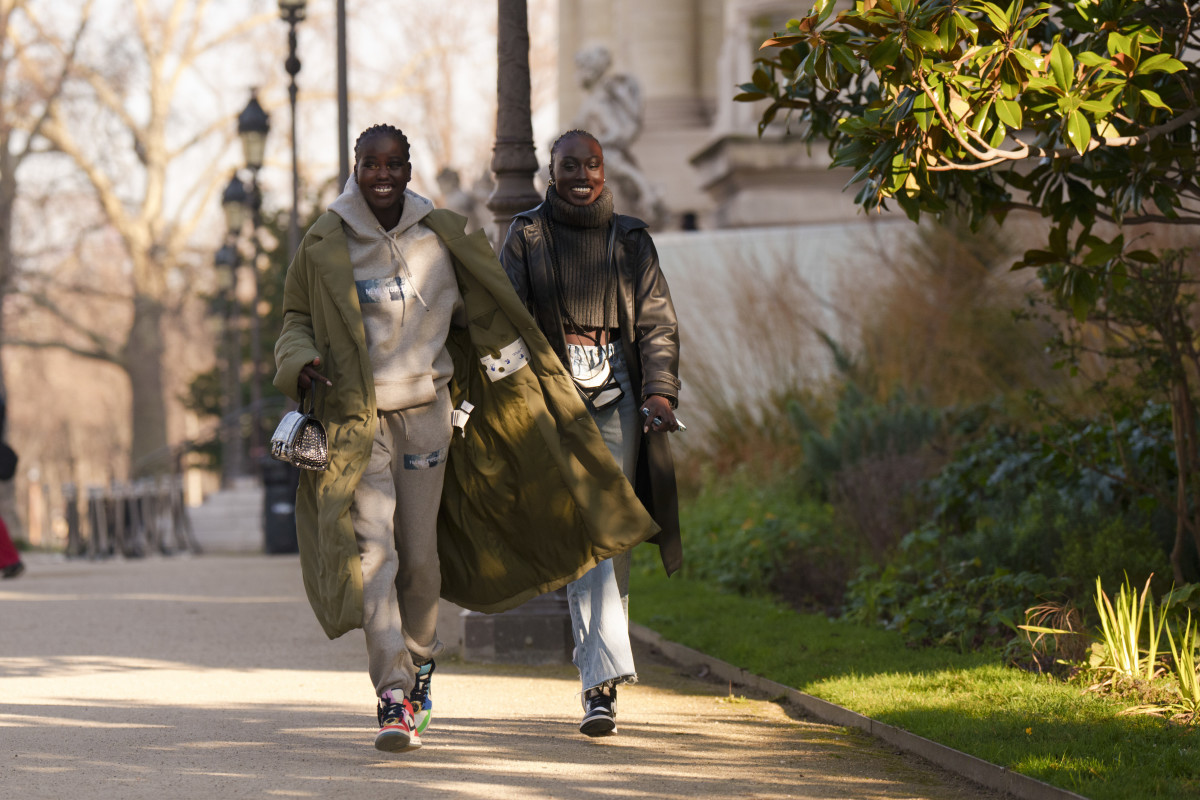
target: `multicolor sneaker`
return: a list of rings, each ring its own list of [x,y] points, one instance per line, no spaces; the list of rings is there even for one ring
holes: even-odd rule
[[[414,715],[416,733],[423,733],[428,726],[432,715],[431,684],[431,677],[436,667],[435,663],[432,659],[418,668],[413,689],[408,693]]]
[[[583,698],[584,716],[579,728],[580,732],[591,737],[596,737],[617,734],[616,719],[616,686],[609,687],[595,687],[584,692]]]
[[[374,742],[375,748],[382,751],[397,753],[419,748],[422,744],[415,726],[410,702],[404,698],[397,699],[389,689],[380,699],[377,714],[380,727]]]

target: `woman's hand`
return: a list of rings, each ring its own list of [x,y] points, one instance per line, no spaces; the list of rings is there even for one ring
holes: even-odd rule
[[[642,402],[641,411],[644,418],[643,433],[655,432],[663,433],[678,431],[678,423],[668,400],[660,395],[650,395]]]
[[[315,357],[310,363],[303,366],[298,376],[297,382],[298,388],[302,391],[306,391],[310,389],[314,381],[319,381],[328,386],[332,386],[332,383],[315,368],[320,366],[320,357]]]

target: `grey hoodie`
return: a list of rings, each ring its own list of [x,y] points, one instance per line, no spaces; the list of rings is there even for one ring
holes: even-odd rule
[[[450,324],[465,325],[463,306],[449,253],[438,236],[420,221],[434,208],[430,200],[406,189],[402,217],[393,229],[385,231],[367,204],[352,174],[343,192],[328,208],[343,219],[374,378],[378,408],[383,411],[408,409],[434,402],[437,391],[448,383],[454,368],[446,345]]]

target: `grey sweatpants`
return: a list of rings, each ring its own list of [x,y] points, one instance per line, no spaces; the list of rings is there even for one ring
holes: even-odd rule
[[[440,583],[436,524],[452,429],[449,390],[443,387],[433,404],[400,411],[380,412],[369,466],[354,494],[351,515],[361,561],[363,577],[364,626],[370,677],[379,696],[389,689],[407,695],[414,685],[415,666],[431,659],[443,649],[436,630]]]

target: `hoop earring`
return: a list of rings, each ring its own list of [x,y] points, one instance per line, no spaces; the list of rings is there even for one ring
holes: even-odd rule
[[[548,186],[552,187],[555,186],[555,180],[551,177],[548,182]]]

